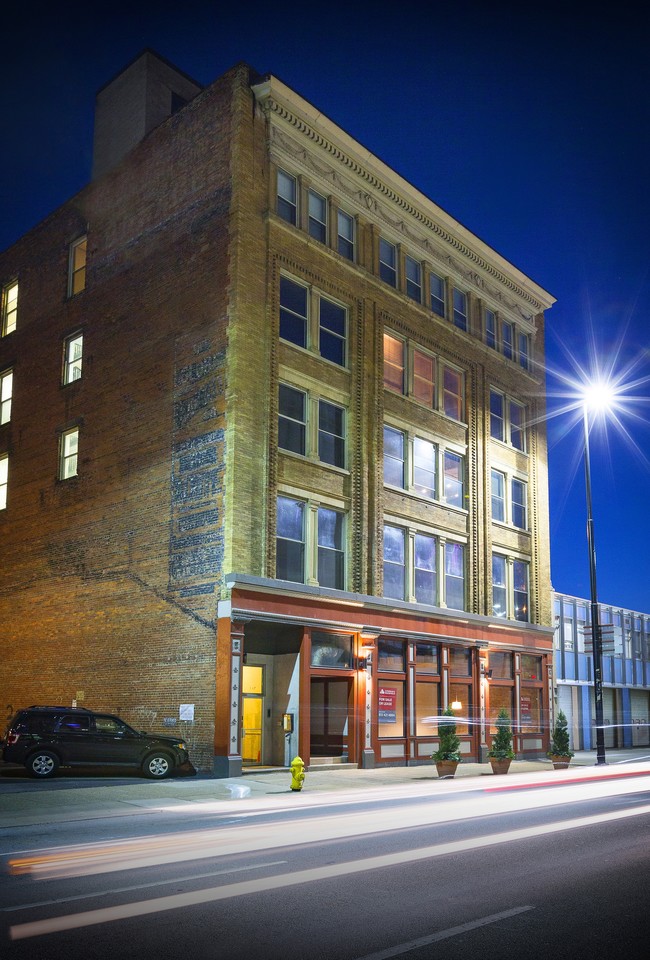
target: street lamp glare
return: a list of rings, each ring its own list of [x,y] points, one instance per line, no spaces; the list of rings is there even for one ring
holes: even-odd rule
[[[596,413],[605,412],[610,409],[615,397],[615,391],[611,384],[606,381],[599,380],[586,384],[583,390],[583,400],[586,408]]]

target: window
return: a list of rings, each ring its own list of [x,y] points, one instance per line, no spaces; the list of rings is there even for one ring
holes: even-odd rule
[[[403,432],[384,425],[384,483],[402,488],[405,488],[405,436]]]
[[[340,366],[345,366],[347,361],[347,312],[345,307],[325,297],[315,290],[285,277],[280,278],[280,338],[305,349],[318,350],[321,357]]]
[[[485,313],[485,328],[486,342],[487,346],[495,350],[497,346],[497,339],[496,316],[494,311],[486,308]]]
[[[344,367],[346,360],[345,354],[346,336],[346,312],[343,307],[321,296],[319,302],[319,338],[320,356]]]
[[[311,400],[306,392],[285,384],[280,384],[278,404],[278,447],[303,456],[313,457],[317,456],[320,461],[341,468],[345,467],[345,409],[325,399]],[[315,421],[316,403],[318,412],[317,420],[312,428],[310,413],[313,409]]]
[[[70,297],[79,293],[85,289],[86,277],[87,238],[84,236],[70,245],[69,258],[68,287],[68,296]]]
[[[305,503],[284,497],[277,498],[276,553],[276,575],[278,579],[304,583],[305,539]]]
[[[8,475],[8,454],[0,454],[0,510],[6,509],[7,503]]]
[[[436,365],[434,357],[414,348],[413,353],[413,387],[412,394],[414,398],[431,408],[435,408],[436,374]]]
[[[513,355],[513,327],[511,323],[506,321],[502,321],[502,341],[503,355],[508,359],[512,359]]]
[[[326,400],[320,399],[319,404],[318,439],[318,455],[320,461],[341,468],[345,468],[345,412],[343,408]]]
[[[318,581],[321,586],[344,590],[344,562],[343,535],[344,519],[343,514],[337,511],[323,507],[319,507],[317,516],[318,530]]]
[[[514,526],[524,530],[527,529],[527,484],[516,478],[511,478],[511,485],[512,522]]]
[[[463,391],[464,385],[464,379],[461,372],[444,364],[443,371],[443,409],[445,414],[455,420],[462,421],[464,413]]]
[[[382,238],[379,239],[379,274],[381,279],[393,287],[397,287],[397,250],[396,246]]]
[[[327,243],[327,199],[315,192],[310,190],[308,194],[308,233],[315,239],[323,243]]]
[[[419,495],[432,499],[436,497],[436,472],[437,451],[434,443],[415,436],[413,443],[413,487]]]
[[[492,438],[503,442],[507,442],[516,449],[524,452],[526,447],[525,440],[525,407],[495,390],[490,390],[490,434]]]
[[[303,583],[308,582],[336,589],[345,589],[345,514],[334,509],[279,495],[277,502],[276,543],[276,576],[280,579]]]
[[[467,330],[467,294],[455,288],[453,289],[453,323],[460,329]]]
[[[404,393],[405,385],[404,341],[385,333],[383,338],[384,358],[383,370],[384,382],[385,387],[399,393]]]
[[[77,334],[66,339],[64,345],[64,359],[63,382],[66,385],[71,383],[81,378],[82,370],[83,334]]]
[[[505,474],[497,470],[491,469],[491,500],[492,520],[505,523],[506,519],[506,479]]]
[[[12,332],[16,329],[17,316],[18,282],[5,286],[2,292],[2,312],[1,335],[4,336]]]
[[[289,223],[297,225],[297,183],[296,178],[278,169],[277,176],[277,212],[280,217]]]
[[[279,393],[278,444],[280,448],[302,455],[306,455],[307,411],[307,398],[304,392],[280,383]]]
[[[4,424],[10,421],[11,417],[11,409],[13,385],[13,370],[5,370],[0,375],[0,425]]]
[[[386,523],[384,527],[384,553],[383,557],[384,597],[397,600],[407,600],[430,605],[442,605],[455,609],[465,609],[464,586],[464,548],[462,544],[442,540],[435,536],[419,531],[409,532],[404,528]]]
[[[445,502],[449,505],[461,508],[465,506],[464,499],[464,457],[449,451],[445,451],[443,459],[444,465],[444,496]]]
[[[432,312],[439,316],[444,318],[446,315],[445,303],[446,297],[445,284],[445,280],[436,274],[431,272],[430,277],[430,304]]]
[[[307,288],[282,276],[280,283],[280,337],[301,347],[307,347],[308,297],[308,292]]]
[[[493,594],[492,603],[494,616],[528,622],[529,618],[529,565],[527,561],[509,558],[495,553],[492,557],[492,588]]]
[[[78,457],[78,449],[79,431],[77,427],[63,433],[61,437],[60,448],[60,460],[59,479],[68,479],[77,475]]]
[[[322,667],[330,669],[337,668],[350,669],[353,664],[353,640],[352,636],[332,634],[314,630],[311,634],[311,666]]]
[[[519,363],[522,368],[526,370],[530,370],[530,339],[529,335],[523,333],[519,333],[518,342],[519,340]]]
[[[348,260],[354,261],[354,239],[355,235],[354,226],[354,218],[339,209],[337,216],[338,230],[338,235],[337,239],[338,245],[338,252]]]
[[[409,256],[405,256],[406,293],[409,297],[419,303],[421,303],[422,295],[421,270],[422,265]]]

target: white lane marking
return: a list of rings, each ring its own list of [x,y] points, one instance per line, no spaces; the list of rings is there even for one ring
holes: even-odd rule
[[[400,944],[393,947],[358,958],[356,960],[387,960],[444,939],[448,939],[489,924],[495,923],[533,909],[533,906],[522,906],[499,913],[481,918],[411,941]]]
[[[10,927],[10,938],[15,940],[133,917],[224,900],[236,897],[338,877],[420,861],[448,854],[460,853],[523,839],[540,838],[540,826],[532,827],[385,855],[253,880],[145,901],[131,903],[36,921]],[[650,814],[650,805],[638,808],[579,818],[546,825],[542,828],[544,837],[551,834],[631,817]]]
[[[47,906],[86,899],[92,899],[131,891],[172,884],[180,884],[213,877],[243,872],[287,864],[288,860],[279,860],[234,868],[230,868],[168,879],[139,884],[130,885],[91,893],[86,893],[67,897],[63,897],[25,904],[10,906],[0,907],[0,912],[6,912],[11,913],[26,909],[31,909],[35,907]]]

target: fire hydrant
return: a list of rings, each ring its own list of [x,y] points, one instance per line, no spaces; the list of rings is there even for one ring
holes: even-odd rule
[[[290,767],[292,777],[291,784],[291,791],[301,791],[305,777],[304,761],[297,755],[291,762]]]

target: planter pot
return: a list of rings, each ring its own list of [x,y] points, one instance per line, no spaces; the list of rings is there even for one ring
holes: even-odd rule
[[[558,770],[565,769],[569,767],[571,758],[566,756],[552,755],[550,758],[552,762],[554,769]]]
[[[439,778],[453,778],[455,774],[459,762],[457,761],[445,760],[447,761],[437,761],[436,764],[437,773]]]
[[[489,758],[493,774],[498,775],[507,774],[512,761],[509,759],[503,759]]]

